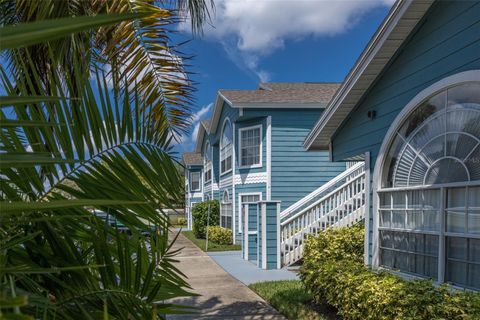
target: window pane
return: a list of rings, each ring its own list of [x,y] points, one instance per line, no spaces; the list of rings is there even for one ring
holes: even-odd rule
[[[390,228],[391,226],[391,211],[387,210],[381,210],[380,213],[380,226]]]
[[[406,197],[404,192],[397,192],[393,193],[393,208],[398,209],[405,209],[406,207]]]
[[[424,218],[423,225],[423,230],[435,231],[439,230],[439,214],[437,211],[433,211],[425,210],[423,214],[424,215],[423,220]]]
[[[408,208],[411,209],[421,209],[422,207],[423,202],[422,199],[422,191],[418,190],[420,191],[411,191],[407,193],[408,201]]]
[[[392,213],[392,227],[395,228],[405,228],[405,211],[401,211],[395,210]]]
[[[467,239],[465,238],[453,237],[449,237],[447,243],[447,258],[465,260],[467,259]]]
[[[380,208],[385,209],[390,209],[391,207],[391,193],[381,193],[380,196]]]
[[[480,289],[480,265],[473,264],[469,264],[468,277],[467,285],[474,288]]]
[[[240,152],[241,156],[240,158],[242,166],[247,166],[256,165],[260,164],[261,141],[260,136],[260,128],[256,128],[252,129],[246,130],[241,130],[241,150]]]
[[[467,264],[463,262],[454,261],[448,260],[447,265],[446,280],[455,284],[464,285],[466,284]]]
[[[464,233],[465,231],[465,213],[461,212],[449,211],[447,211],[447,223],[446,221],[447,227],[447,232]]]

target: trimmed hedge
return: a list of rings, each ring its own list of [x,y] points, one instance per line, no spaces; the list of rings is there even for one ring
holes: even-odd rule
[[[215,226],[219,224],[219,202],[216,200],[204,201],[206,202],[199,203],[194,206],[192,211],[193,223],[192,229],[196,237],[200,239],[204,239],[206,235],[206,231],[208,212],[208,206],[210,205],[211,210],[210,214],[210,218],[209,225],[211,226]]]
[[[208,228],[209,240],[217,244],[224,245],[229,245],[233,244],[233,235],[232,230],[218,226],[209,226]]]
[[[177,220],[177,224],[180,225],[186,225],[187,223],[187,222],[186,218],[183,217],[179,217]]]
[[[325,302],[337,308],[339,315],[346,319],[386,319],[480,319],[480,293],[453,290],[446,285],[434,286],[430,280],[419,280],[407,281],[388,272],[374,272],[363,265],[363,248],[364,230],[363,226],[355,226],[350,228],[333,228],[307,240],[304,247],[304,261],[300,271],[300,278],[317,302]]]

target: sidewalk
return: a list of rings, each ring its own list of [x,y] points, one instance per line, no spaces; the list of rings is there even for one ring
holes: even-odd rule
[[[188,277],[187,282],[193,287],[194,292],[201,295],[197,297],[177,298],[168,302],[188,306],[192,306],[198,308],[198,313],[193,315],[174,315],[168,316],[168,319],[271,319],[286,319],[246,286],[231,276],[226,272],[205,253],[182,235],[180,235],[173,247],[178,248],[183,247],[180,254],[174,258],[180,262],[175,265]]]
[[[208,255],[227,272],[235,278],[247,285],[259,282],[268,281],[291,280],[299,280],[298,274],[285,268],[277,270],[263,270],[251,262],[243,259],[241,255],[241,251],[224,251],[222,252],[208,252]]]

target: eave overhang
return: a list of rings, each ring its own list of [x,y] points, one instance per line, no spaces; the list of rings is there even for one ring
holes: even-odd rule
[[[305,140],[304,147],[309,150],[328,150],[333,136],[350,113],[375,81],[382,71],[423,17],[435,0],[400,0],[395,3],[390,12],[376,32],[338,90]]]

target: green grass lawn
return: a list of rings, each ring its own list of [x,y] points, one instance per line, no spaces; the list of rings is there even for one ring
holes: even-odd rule
[[[325,320],[336,320],[340,319],[332,308],[327,305],[320,305],[313,303],[313,296],[307,292],[300,281],[296,280],[286,280],[284,281],[276,281],[262,282],[249,285],[249,288],[256,292],[260,296],[286,317],[291,320],[295,319],[302,320],[312,320],[316,319]]]
[[[222,245],[214,243],[210,241],[209,242],[208,247],[208,251],[224,251],[241,250],[241,246],[239,245]],[[206,240],[204,239],[199,239],[195,238],[193,231],[182,231],[182,234],[186,237],[202,250],[205,251],[205,246]]]

